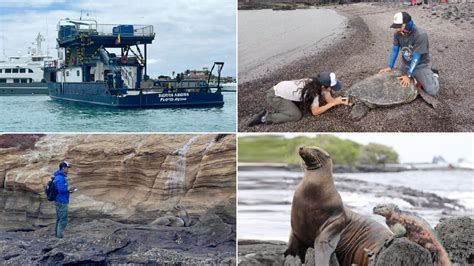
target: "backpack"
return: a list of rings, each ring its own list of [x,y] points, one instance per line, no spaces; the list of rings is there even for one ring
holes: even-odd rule
[[[47,197],[48,201],[55,201],[56,197],[58,193],[57,189],[54,183],[54,175],[49,182],[48,180],[48,182],[45,188],[45,193]]]

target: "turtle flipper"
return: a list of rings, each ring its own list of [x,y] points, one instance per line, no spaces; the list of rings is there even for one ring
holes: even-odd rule
[[[352,108],[351,113],[351,119],[358,121],[368,113],[370,109],[368,106],[363,103],[359,101],[357,101]]]
[[[436,109],[440,103],[437,99],[427,93],[422,89],[418,87],[417,86],[418,93],[424,101],[428,103],[432,108]]]

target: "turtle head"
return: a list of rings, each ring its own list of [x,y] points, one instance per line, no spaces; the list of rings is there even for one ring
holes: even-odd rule
[[[330,156],[327,152],[320,148],[316,147],[300,147],[299,150],[299,154],[300,156],[303,160],[305,164],[306,169],[309,170],[313,170],[321,168],[326,165],[331,164],[332,166],[332,161]]]
[[[373,213],[376,214],[386,217],[390,217],[393,213],[397,212],[401,212],[400,211],[399,207],[395,204],[391,203],[386,203],[382,204],[379,204],[373,208]]]

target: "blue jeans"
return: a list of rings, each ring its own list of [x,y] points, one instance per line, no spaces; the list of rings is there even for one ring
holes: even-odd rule
[[[59,238],[63,238],[64,234],[64,231],[67,225],[68,221],[68,205],[69,204],[56,202],[56,211],[57,217],[55,231],[55,236]]]

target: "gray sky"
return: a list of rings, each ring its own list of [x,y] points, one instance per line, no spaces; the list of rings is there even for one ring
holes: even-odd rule
[[[471,162],[474,162],[474,134],[470,133],[334,133],[333,135],[343,139],[348,139],[363,144],[367,144],[371,142],[387,145],[395,149],[398,153],[400,157],[400,162],[404,163],[411,162],[430,162],[434,156],[440,155],[449,162],[456,163],[458,159],[463,158]],[[273,135],[283,135],[288,138],[305,135],[304,136],[314,137],[317,133],[286,133]],[[250,135],[257,135],[255,134],[240,134],[241,136]]]
[[[156,36],[152,45],[148,46],[148,59],[149,73],[153,76],[160,74],[171,75],[172,71],[182,72],[188,69],[202,69],[202,67],[211,67],[214,61],[224,61],[223,75],[236,77],[236,0],[138,0],[134,1],[126,0],[0,0],[0,58],[3,57],[3,48],[8,56],[17,55],[18,53],[25,54],[39,31],[45,36],[52,55],[58,55],[55,50],[57,33],[56,26],[59,19],[69,18],[78,19],[83,9],[83,18],[97,19],[99,24],[150,24],[154,26]]]

